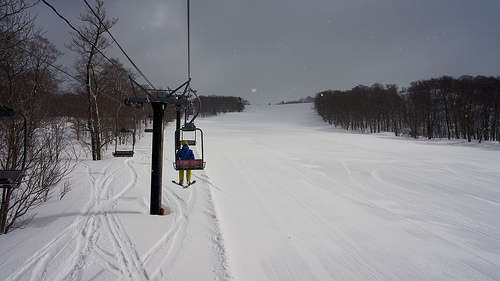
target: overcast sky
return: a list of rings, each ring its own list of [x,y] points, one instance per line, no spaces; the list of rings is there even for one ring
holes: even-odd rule
[[[396,84],[401,88],[409,86],[412,81],[450,75],[456,77],[463,75],[500,76],[500,0],[494,0],[225,0],[191,0],[191,67],[192,87],[202,95],[226,95],[243,97],[253,104],[263,104],[295,100],[329,89],[344,90],[360,85],[370,86],[375,83]],[[186,16],[187,0],[104,0],[108,18],[119,18],[118,22],[110,31],[132,59],[157,88],[175,88],[187,80],[187,23]],[[38,13],[37,24],[47,30],[45,36],[65,53],[63,63],[70,68],[75,55],[63,46],[71,41],[68,26],[41,2],[32,12]],[[47,0],[76,27],[82,24],[77,17],[84,12],[84,0]],[[132,67],[115,46],[106,53],[119,58],[128,67]],[[95,0],[87,0],[92,6]]]

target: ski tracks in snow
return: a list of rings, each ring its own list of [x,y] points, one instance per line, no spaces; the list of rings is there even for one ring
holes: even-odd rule
[[[102,161],[104,165],[95,171],[86,162],[81,162],[88,177],[89,182],[87,188],[89,198],[82,211],[75,215],[75,219],[58,235],[45,245],[22,264],[19,269],[4,280],[81,280],[85,269],[91,264],[106,263],[109,269],[100,273],[111,274],[110,278],[120,279],[121,276],[136,280],[149,280],[139,257],[119,218],[114,211],[120,197],[137,184],[137,174],[130,164],[131,159],[127,159],[122,162],[126,165],[120,165],[113,161]],[[112,183],[115,178],[117,171],[124,167],[130,172],[129,183],[120,190],[114,190]]]
[[[217,140],[207,140],[211,152],[218,156],[215,163],[206,168],[213,177],[214,193],[231,256],[230,262],[237,280],[325,280],[329,279],[348,280],[392,280],[408,278],[418,280],[441,279],[446,276],[454,280],[489,280],[497,266],[483,253],[488,252],[487,244],[498,245],[498,218],[490,215],[498,213],[497,189],[487,188],[494,185],[491,179],[497,179],[491,169],[476,169],[479,165],[443,161],[439,163],[428,154],[420,155],[411,150],[422,149],[411,142],[408,151],[404,141],[384,142],[371,147],[369,141],[379,141],[373,136],[360,136],[315,134],[306,128],[290,129],[285,125],[274,128],[264,122],[258,126],[235,117],[224,120],[230,126],[220,125],[216,128]],[[472,170],[464,175],[459,173],[467,170],[469,164]],[[245,134],[239,134],[241,127],[245,128]]]
[[[173,217],[173,221],[168,230],[143,256],[144,264],[145,267],[153,269],[152,276],[159,280],[159,279],[155,277],[160,277],[168,273],[168,268],[173,264],[176,257],[180,250],[182,243],[182,241],[186,235],[186,225],[188,222],[188,211],[192,208],[193,200],[191,195],[187,201],[168,189],[163,189],[164,192],[162,202],[167,201],[170,208],[165,211],[170,212]],[[192,194],[191,190],[189,190],[190,194]]]
[[[362,159],[355,160],[366,164],[367,170],[353,174],[344,158],[337,156],[345,170],[346,175],[355,185],[336,184],[345,188],[350,188],[351,194],[343,197],[383,220],[398,225],[398,230],[405,234],[408,240],[412,240],[418,243],[425,241],[434,241],[435,247],[444,251],[448,251],[452,248],[460,249],[461,254],[466,253],[470,257],[485,264],[492,263],[482,256],[482,252],[476,241],[490,241],[494,244],[500,242],[498,238],[500,231],[491,226],[488,221],[499,220],[484,215],[492,212],[481,212],[481,208],[487,208],[492,205],[496,206],[495,202],[484,200],[487,204],[478,209],[470,209],[471,200],[477,200],[474,195],[474,190],[483,188],[484,184],[479,181],[471,181],[469,177],[462,175],[459,178],[447,164],[429,163],[424,167],[415,164],[411,161],[398,158],[384,160],[384,164]],[[464,262],[456,261],[463,270],[459,271],[449,272],[450,276],[467,276],[473,279],[489,279],[481,271],[468,265]],[[399,268],[406,268],[408,274],[419,279],[424,278],[423,269],[406,262],[397,256],[404,252],[405,247],[401,247],[400,253],[393,253],[395,258],[400,261]],[[431,267],[452,263],[444,257],[432,257],[429,267],[429,272],[433,272]],[[431,224],[412,219],[414,217],[426,217]],[[412,249],[415,254],[419,251],[418,247],[408,247],[407,251]],[[483,219],[473,220],[475,212]],[[401,185],[404,181],[398,178],[406,178],[408,185]],[[469,241],[459,238],[464,235],[470,237]],[[447,179],[442,181],[432,180],[439,177]],[[368,236],[363,239],[369,241],[374,239]],[[392,178],[398,179],[394,185]],[[460,188],[467,185],[468,189]],[[486,180],[493,176],[489,174]],[[371,264],[377,264],[375,260]],[[435,226],[439,224],[440,228]]]
[[[166,216],[152,216],[125,210],[120,204],[130,200],[130,194],[136,194],[134,188],[144,180],[139,178],[139,174],[147,163],[147,155],[131,158],[111,158],[89,164],[82,160],[81,173],[89,180],[84,187],[88,198],[80,213],[67,215],[75,217],[59,234],[44,245],[22,263],[16,271],[4,279],[9,281],[28,280],[176,280],[191,276],[197,280],[200,273],[208,279],[211,273],[214,279],[226,280],[231,279],[226,260],[226,252],[209,188],[206,182],[210,183],[207,174],[195,175],[202,182],[188,189],[172,189],[164,184],[162,202],[167,212]],[[153,228],[150,241],[144,241],[144,237],[131,222],[122,219],[129,215],[146,216],[144,226]],[[185,272],[185,263],[199,262],[199,272]],[[200,259],[196,261],[188,260],[199,252]],[[150,225],[160,222],[161,226]],[[136,228],[135,236],[131,227]],[[134,242],[141,244],[142,248],[137,246]]]

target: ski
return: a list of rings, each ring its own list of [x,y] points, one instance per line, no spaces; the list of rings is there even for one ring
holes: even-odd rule
[[[196,180],[191,181],[191,182],[186,185],[180,184],[181,183],[174,181],[176,180],[172,180],[172,183],[174,183],[184,188],[184,189],[187,188],[192,185],[196,183]]]

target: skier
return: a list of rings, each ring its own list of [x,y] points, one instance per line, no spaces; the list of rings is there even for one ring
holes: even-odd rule
[[[184,140],[182,148],[183,149],[179,149],[176,154],[176,160],[187,160],[194,159],[194,155],[192,150],[190,148],[189,150],[188,142]],[[184,175],[184,170],[179,170],[179,185],[183,185]],[[191,181],[191,170],[187,170],[186,174],[188,186],[192,184]]]

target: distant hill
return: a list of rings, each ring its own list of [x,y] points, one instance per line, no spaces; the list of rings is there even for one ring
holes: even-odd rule
[[[313,98],[315,97],[307,96],[309,97],[299,99],[298,101],[286,101],[288,102],[283,101],[277,104],[280,104],[278,105],[284,104],[288,104],[305,103],[313,103],[315,99]]]

